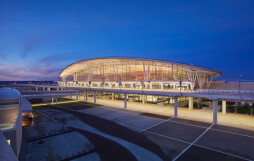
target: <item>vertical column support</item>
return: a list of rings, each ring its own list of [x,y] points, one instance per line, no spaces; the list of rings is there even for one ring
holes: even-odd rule
[[[36,91],[38,91],[38,86],[36,86]]]
[[[217,124],[217,115],[218,101],[217,100],[213,100],[213,123],[216,124]]]
[[[96,103],[96,91],[94,91],[94,103]]]
[[[56,100],[56,105],[58,102],[57,101],[57,97]]]
[[[142,102],[144,105],[145,101],[145,97],[146,96],[142,95]]]
[[[112,93],[112,100],[114,100],[114,93]]]
[[[174,97],[174,118],[177,118],[178,114],[178,108],[177,110],[178,102],[178,97]]]
[[[173,100],[171,96],[169,99],[169,103],[173,103]]]
[[[124,109],[128,108],[127,107],[127,95],[128,94],[124,93]]]
[[[87,103],[88,99],[88,91],[86,89],[85,94],[85,100]]]
[[[189,110],[192,110],[193,108],[193,97],[189,97]]]
[[[222,101],[222,113],[225,114],[226,114],[226,101]]]
[[[54,103],[54,98],[52,96],[52,103]]]

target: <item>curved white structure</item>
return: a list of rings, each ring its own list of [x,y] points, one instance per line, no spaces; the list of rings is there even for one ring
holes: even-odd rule
[[[63,69],[59,76],[63,81],[58,83],[61,86],[67,86],[92,87],[96,88],[100,87],[117,88],[117,87],[143,89],[153,89],[176,90],[180,88],[180,87],[184,90],[193,90],[194,87],[202,89],[205,87],[208,88],[213,78],[213,77],[220,76],[222,72],[206,68],[183,64],[171,62],[156,60],[136,58],[98,58],[96,59],[90,59],[77,62],[70,65]]]

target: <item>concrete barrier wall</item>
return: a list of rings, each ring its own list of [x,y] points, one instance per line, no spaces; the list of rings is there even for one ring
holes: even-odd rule
[[[7,140],[10,140],[10,146],[13,150],[13,151],[16,155],[18,157],[20,152],[22,140],[22,115],[21,110],[18,115],[17,120],[15,125],[12,129],[4,130],[3,133],[4,135]]]

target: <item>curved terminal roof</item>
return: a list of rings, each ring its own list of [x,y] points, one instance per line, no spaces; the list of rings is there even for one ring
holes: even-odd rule
[[[140,63],[144,63],[146,65],[150,64],[154,64],[162,66],[168,66],[170,65],[178,68],[182,70],[187,71],[189,70],[197,72],[201,74],[214,77],[222,75],[223,74],[219,71],[207,68],[190,65],[173,62],[158,60],[149,59],[137,58],[114,57],[113,57],[108,57],[104,58],[99,58],[82,60],[74,63],[70,65],[63,69],[59,75],[59,78],[68,78],[72,76],[75,72],[77,73],[82,70],[87,69],[100,64],[119,64],[124,62],[128,62],[135,61]]]

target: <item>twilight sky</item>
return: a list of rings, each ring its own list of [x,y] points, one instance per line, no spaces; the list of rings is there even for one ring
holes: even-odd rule
[[[254,0],[202,0],[198,1],[190,0],[147,1],[131,0],[102,1],[92,0],[41,0],[22,1],[2,0],[0,2],[0,80],[56,80],[59,73],[66,66],[76,61],[90,58],[119,56],[117,57],[138,57],[159,59],[178,62],[216,69],[223,72],[222,79],[238,79],[240,73],[243,75],[242,79],[254,79]]]

